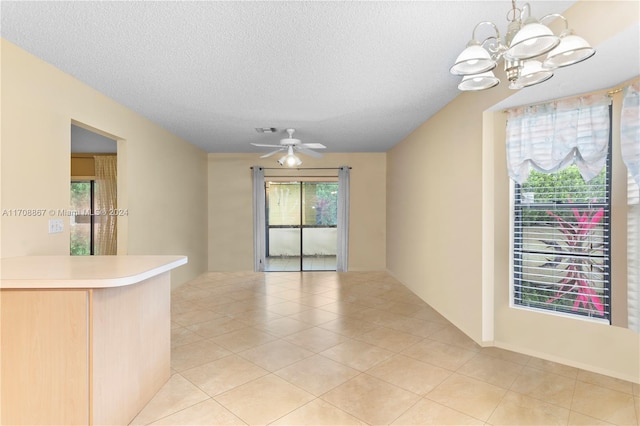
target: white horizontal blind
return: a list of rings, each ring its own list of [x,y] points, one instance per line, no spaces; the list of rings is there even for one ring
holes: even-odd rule
[[[516,184],[514,207],[514,303],[523,306],[609,320],[610,315],[610,156],[609,154],[606,167],[594,178],[588,182],[584,181],[575,165],[555,173],[545,173],[533,171],[522,185]]]
[[[640,188],[630,173],[628,173],[627,198],[628,202],[627,219],[627,223],[628,231],[627,236],[628,278],[627,284],[628,286],[628,326],[630,329],[640,333]]]

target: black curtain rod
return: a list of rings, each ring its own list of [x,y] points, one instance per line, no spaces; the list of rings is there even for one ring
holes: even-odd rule
[[[272,168],[262,167],[263,170],[338,170],[342,167],[335,167],[315,168]],[[249,168],[252,170],[253,166]],[[347,168],[352,169],[350,166]]]

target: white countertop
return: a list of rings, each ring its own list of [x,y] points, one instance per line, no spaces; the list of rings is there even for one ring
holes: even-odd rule
[[[124,286],[134,284],[165,272],[187,263],[187,256],[155,255],[124,255],[120,256],[29,256],[0,259],[0,289],[85,288],[103,288]]]

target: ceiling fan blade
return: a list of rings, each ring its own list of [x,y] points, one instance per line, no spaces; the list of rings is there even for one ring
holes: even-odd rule
[[[282,151],[283,149],[281,148],[268,153],[261,156],[259,157],[262,158],[266,158],[271,156],[277,153]]]
[[[300,146],[311,149],[324,149],[327,147],[320,143],[302,143],[304,144],[300,144]]]
[[[299,152],[306,155],[316,158],[320,158],[324,156],[323,155],[310,149],[304,146],[296,146],[295,149]]]
[[[281,145],[263,144],[254,143],[250,143],[251,145],[261,147],[270,147],[277,148],[281,147]]]

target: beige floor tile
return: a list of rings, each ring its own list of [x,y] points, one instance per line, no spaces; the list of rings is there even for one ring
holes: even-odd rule
[[[570,408],[576,384],[576,380],[563,376],[532,368],[526,366],[521,372],[512,385],[511,390],[523,394],[566,408]]]
[[[449,425],[453,426],[466,425],[484,425],[484,422],[462,413],[432,401],[426,399],[422,399],[413,406],[392,423],[392,425],[405,426],[434,426]]]
[[[319,294],[308,293],[304,292],[301,296],[298,301],[302,304],[308,306],[308,307],[319,308],[326,305],[337,302],[334,297],[329,297]]]
[[[451,323],[448,320],[440,314],[434,309],[427,305],[423,305],[421,309],[411,315],[412,317],[424,320],[426,320],[447,325]]]
[[[222,405],[248,424],[255,425],[267,424],[289,413],[314,399],[314,396],[274,375],[268,375],[233,389],[214,398]]]
[[[298,313],[310,309],[310,307],[297,302],[289,301],[285,301],[279,303],[271,304],[266,307],[267,310],[283,316],[286,316]]]
[[[302,426],[336,426],[367,425],[363,422],[334,406],[320,399],[316,399],[274,422],[270,425],[293,426],[291,425]]]
[[[503,360],[480,353],[460,367],[456,372],[506,389],[508,390],[524,367],[523,365]]]
[[[247,327],[247,324],[238,320],[227,316],[223,316],[212,320],[191,325],[186,328],[206,338],[210,338],[218,335],[225,334],[232,331]]]
[[[319,327],[312,327],[291,335],[283,339],[316,353],[321,352],[349,339],[344,336]]]
[[[490,417],[488,423],[496,426],[503,425],[507,426],[518,425],[543,425],[547,426],[558,425],[566,425],[569,417],[569,410],[531,397],[513,392],[508,392]]]
[[[193,367],[207,363],[231,354],[231,352],[212,341],[208,340],[204,340],[197,342],[188,344],[173,348],[171,352],[171,367],[179,372]]]
[[[384,425],[388,424],[397,418],[420,399],[419,396],[366,374],[361,374],[323,395],[322,399],[330,403],[361,420],[373,425]]]
[[[176,322],[184,327],[189,326],[200,323],[209,321],[220,317],[220,314],[210,310],[198,309],[200,310],[194,310],[174,313],[172,311],[172,321]]]
[[[231,355],[209,363],[183,371],[181,375],[198,387],[211,396],[215,396],[260,377],[269,374],[269,371],[265,370],[251,362],[244,359],[236,355]]]
[[[209,399],[204,401],[166,417],[151,424],[153,425],[176,426],[180,425],[207,426],[215,425],[217,426],[236,425],[245,425],[247,424],[212,399]]]
[[[490,356],[507,361],[522,365],[527,365],[531,358],[530,356],[507,350],[500,348],[492,347],[481,348],[480,352],[481,354]]]
[[[407,317],[383,309],[373,308],[368,308],[352,315],[351,316],[360,320],[363,321],[371,322],[377,325],[383,324],[387,324],[393,321],[396,321]]]
[[[312,327],[310,324],[287,317],[282,318],[275,319],[260,323],[255,324],[254,327],[259,328],[270,334],[280,337],[284,337]]]
[[[240,352],[278,339],[278,338],[267,333],[252,327],[247,327],[234,331],[213,337],[210,340],[231,351],[236,352]]]
[[[459,347],[466,350],[480,351],[481,347],[465,334],[457,328],[452,325],[448,325],[441,330],[429,336],[431,339]]]
[[[429,339],[426,339],[402,351],[402,353],[413,358],[453,371],[457,370],[461,366],[477,355],[476,351],[465,350],[455,346]]]
[[[604,387],[621,392],[633,394],[633,383],[631,382],[591,372],[580,370],[577,376],[578,381],[584,382]]]
[[[404,297],[411,302],[403,301],[399,301],[397,296],[393,297],[394,302],[387,308],[388,311],[406,316],[412,316],[422,311],[424,307],[424,303],[416,296],[412,293],[402,295],[400,298]],[[398,290],[390,292],[392,295],[399,292]]]
[[[298,289],[287,288],[283,288],[282,290],[275,292],[272,293],[273,296],[286,300],[291,301],[298,301],[302,295],[302,291]]]
[[[364,371],[385,360],[391,357],[394,353],[385,349],[363,342],[352,340],[348,340],[320,353],[321,355],[360,371]]]
[[[197,300],[193,302],[203,309],[212,310],[217,306],[230,303],[237,301],[236,300],[228,296],[221,294],[215,294],[215,293]]]
[[[256,310],[261,310],[265,308],[266,303],[264,299],[256,300],[250,300],[238,300],[232,303],[225,304],[221,305],[215,307],[215,310],[223,315],[231,317],[237,317],[242,315],[246,312]]]
[[[403,355],[397,355],[382,362],[370,369],[366,371],[366,373],[407,390],[422,396],[432,390],[453,373],[451,371],[425,363]]]
[[[171,327],[171,347],[174,348],[183,345],[200,341],[205,339],[205,338],[182,326],[176,327]]]
[[[313,355],[314,353],[303,348],[283,340],[277,340],[240,352],[239,355],[244,358],[271,372],[276,371],[296,362]]]
[[[496,408],[507,391],[498,387],[475,379],[453,373],[432,391],[426,394],[426,398],[478,419],[486,421]]]
[[[329,359],[320,355],[315,355],[304,359],[275,372],[280,377],[314,395],[319,396],[361,373],[357,370],[353,369],[342,364]]]
[[[288,317],[311,324],[311,325],[315,326],[335,320],[338,316],[338,314],[320,309],[316,308],[312,308],[295,314],[289,315]]]
[[[174,374],[169,380],[149,402],[134,419],[130,424],[133,425],[145,425],[192,406],[202,401],[209,399],[208,395],[187,380],[179,374]]]
[[[445,329],[447,325],[441,323],[409,317],[404,317],[399,320],[390,322],[387,326],[391,328],[425,338],[433,335]]]
[[[640,414],[640,385],[494,347],[481,348],[394,278],[383,272],[317,273],[251,273],[211,272],[197,278],[172,292],[172,378],[139,415],[135,422],[178,425],[211,424],[263,424],[274,421],[286,425],[409,424],[413,425],[452,424],[499,424],[637,425]]]
[[[607,422],[579,413],[575,411],[570,411],[568,423],[568,426],[611,426],[611,423]]]
[[[542,359],[538,358],[532,357],[527,364],[527,366],[570,378],[574,379],[578,376],[579,369],[573,367]]]
[[[363,310],[368,307],[358,304],[354,303],[350,301],[345,298],[333,303],[327,304],[318,309],[324,310],[335,313],[342,316],[348,316]]]
[[[374,324],[367,321],[346,317],[340,317],[335,320],[319,325],[321,327],[336,333],[344,335],[351,338],[357,338],[363,334],[372,331],[379,327]]]
[[[283,316],[267,310],[265,309],[253,309],[251,310],[229,314],[229,316],[234,318],[250,326],[254,326],[257,324],[261,324],[267,321],[278,319],[283,317]]]
[[[619,425],[637,425],[640,421],[637,417],[634,397],[630,394],[591,384],[578,381],[576,387],[571,406],[571,410],[602,420]]]
[[[384,327],[380,327],[359,336],[357,339],[394,352],[399,352],[423,340],[423,338],[418,336]]]

